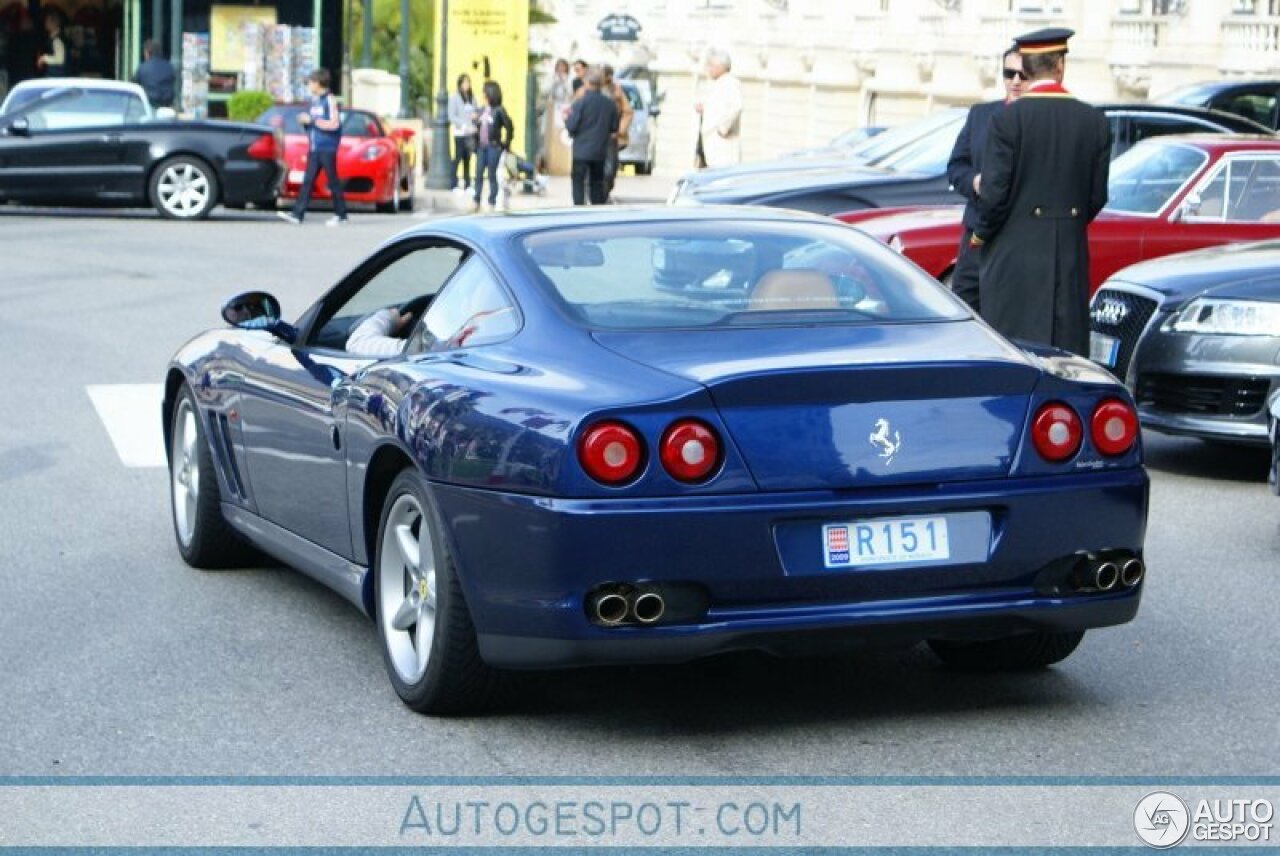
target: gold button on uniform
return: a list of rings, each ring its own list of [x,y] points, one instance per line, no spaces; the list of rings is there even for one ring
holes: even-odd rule
[[[1042,213],[1042,209],[1040,207],[1036,207],[1033,212],[1035,217],[1040,217]]]

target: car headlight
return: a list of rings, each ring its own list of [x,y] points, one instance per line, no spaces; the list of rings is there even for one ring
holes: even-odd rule
[[[1240,300],[1198,298],[1193,300],[1169,318],[1162,327],[1163,332],[1192,333],[1219,335],[1263,336],[1280,336],[1280,303]]]
[[[381,157],[386,151],[385,147],[378,145],[372,145],[367,147],[362,154],[362,160],[367,161],[374,161]]]
[[[896,252],[902,254],[904,250],[904,246],[900,237],[895,234],[888,239],[888,246]]]

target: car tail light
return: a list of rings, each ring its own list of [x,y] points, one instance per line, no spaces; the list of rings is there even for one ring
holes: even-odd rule
[[[248,146],[247,153],[250,158],[262,160],[276,160],[276,140],[274,134],[270,133],[263,133],[255,141]]]
[[[708,426],[696,420],[680,420],[669,426],[662,436],[659,451],[659,457],[666,471],[676,480],[689,483],[701,481],[711,474],[720,462],[720,442],[715,432]]]
[[[616,485],[629,481],[638,473],[643,462],[643,448],[640,438],[633,429],[619,422],[601,422],[591,427],[582,437],[578,449],[580,463],[590,477],[603,484]]]
[[[1104,455],[1117,456],[1128,452],[1136,442],[1139,432],[1138,420],[1133,408],[1124,401],[1117,399],[1108,399],[1103,401],[1095,408],[1091,420],[1091,435],[1094,446]]]
[[[1059,402],[1050,402],[1042,406],[1037,412],[1032,424],[1032,438],[1037,451],[1044,460],[1055,462],[1063,461],[1071,457],[1079,450],[1083,437],[1081,421],[1073,409],[1067,405]]]

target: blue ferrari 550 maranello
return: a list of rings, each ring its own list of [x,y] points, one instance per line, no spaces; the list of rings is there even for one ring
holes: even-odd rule
[[[1133,403],[1122,384],[1090,362],[1063,352],[1019,348],[994,333],[932,279],[877,241],[836,222],[774,210],[661,208],[458,218],[419,227],[384,244],[290,324],[274,297],[261,292],[239,295],[222,309],[232,328],[206,332],[181,349],[168,369],[164,409],[176,535],[182,557],[197,568],[243,563],[250,544],[331,586],[375,619],[394,689],[411,708],[436,714],[472,710],[490,700],[506,670],[682,660],[743,648],[783,653],[868,643],[927,643],[947,663],[972,670],[1045,666],[1069,656],[1087,629],[1127,622],[1139,609],[1148,490]]]

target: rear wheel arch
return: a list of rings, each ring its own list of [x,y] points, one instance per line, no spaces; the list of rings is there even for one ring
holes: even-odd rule
[[[362,495],[362,542],[365,548],[367,560],[371,567],[376,553],[376,541],[382,513],[389,490],[396,477],[403,471],[414,466],[412,458],[401,448],[392,444],[387,444],[376,450],[368,465]],[[369,615],[374,615],[373,574],[366,574],[362,595],[364,606]]]
[[[182,371],[177,368],[170,368],[165,378],[162,405],[163,430],[166,458],[171,450],[173,417],[182,386],[186,379]]]

